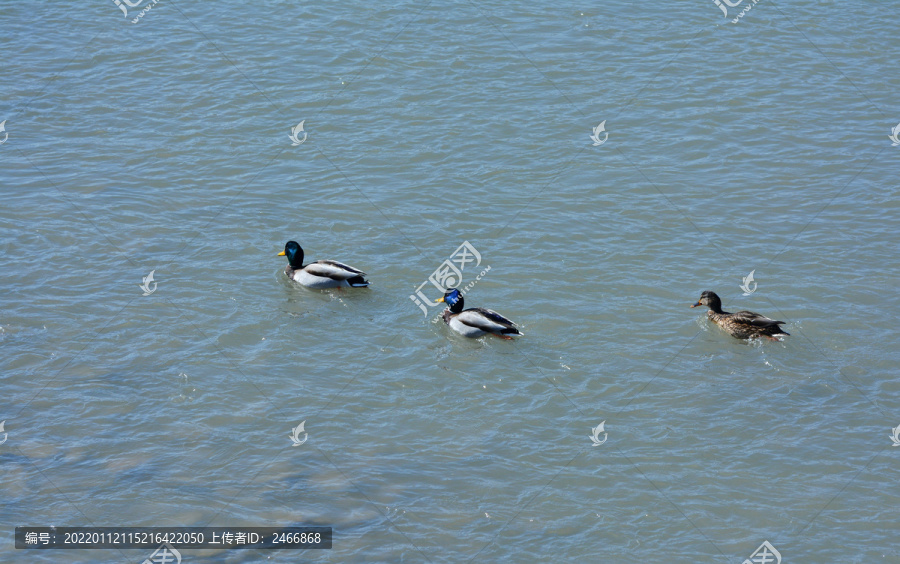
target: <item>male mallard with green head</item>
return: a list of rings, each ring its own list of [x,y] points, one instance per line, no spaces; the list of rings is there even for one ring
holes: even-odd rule
[[[461,335],[472,338],[488,334],[492,334],[507,340],[513,339],[508,335],[520,336],[522,335],[513,322],[493,310],[482,308],[463,309],[464,305],[464,298],[457,288],[449,288],[443,297],[437,300],[438,303],[443,302],[447,303],[448,307],[442,314],[443,319],[451,328]]]
[[[277,256],[287,256],[289,264],[285,269],[285,274],[292,280],[304,286],[317,289],[348,287],[368,287],[369,283],[364,277],[365,273],[359,270],[342,263],[330,260],[320,260],[303,266],[304,251],[296,241],[289,241],[282,252]]]
[[[690,306],[692,308],[705,305],[709,308],[707,314],[709,319],[718,325],[735,338],[746,339],[765,336],[774,339],[779,336],[786,336],[790,335],[779,327],[786,322],[771,319],[760,314],[748,311],[742,311],[731,313],[723,311],[720,298],[713,291],[703,291],[697,303]]]

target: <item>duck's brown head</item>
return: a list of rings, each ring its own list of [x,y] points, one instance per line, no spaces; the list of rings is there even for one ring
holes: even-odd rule
[[[698,302],[690,306],[692,308],[700,306],[706,306],[711,310],[715,312],[721,312],[721,301],[718,295],[711,291],[703,291]]]

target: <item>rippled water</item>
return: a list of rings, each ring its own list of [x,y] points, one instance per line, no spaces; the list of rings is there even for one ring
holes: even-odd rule
[[[6,3],[0,11],[4,59],[2,113],[8,139],[1,146],[0,417],[8,440],[0,446],[0,562],[141,562],[147,551],[16,551],[15,525],[98,526],[334,526],[331,551],[184,551],[184,562],[743,562],[767,539],[787,562],[900,562],[898,462],[889,434],[900,422],[898,395],[898,149],[887,137],[899,120],[897,17],[889,4],[761,1],[732,25],[713,2],[562,4],[540,7],[520,3],[306,4],[273,1],[204,3],[163,0],[132,25],[113,2]],[[460,338],[424,316],[409,297],[466,240],[478,250],[482,263],[462,271],[464,284],[490,266],[467,296],[467,305],[492,307],[519,323],[526,336],[515,342]],[[288,238],[301,241],[309,259],[336,258],[367,271],[371,289],[312,292],[287,282],[279,252]],[[706,289],[718,291],[730,309],[751,309],[788,322],[785,342],[745,343],[729,338],[688,306]],[[293,449],[289,431],[303,420],[309,441]],[[606,443],[593,448],[590,430],[605,420]],[[295,147],[287,135],[303,119],[307,140]],[[595,147],[588,136],[605,119],[606,142]],[[758,289],[745,297],[739,284],[753,270]],[[157,290],[145,297],[139,286],[152,269]]]

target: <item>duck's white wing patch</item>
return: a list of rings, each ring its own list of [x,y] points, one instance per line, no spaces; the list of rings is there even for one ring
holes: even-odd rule
[[[305,266],[304,270],[312,275],[330,278],[336,280],[344,280],[366,274],[359,270],[342,263],[336,261],[326,260],[321,260]]]
[[[449,327],[458,333],[466,337],[472,338],[484,335],[486,331],[466,324],[460,321],[457,317],[453,317],[448,322]]]
[[[478,310],[465,310],[457,315],[456,319],[468,326],[475,327],[482,330],[492,332],[498,332],[509,327],[508,325],[497,322]]]
[[[303,269],[294,272],[293,280],[306,287],[317,289],[322,289],[339,287],[348,283],[342,280],[336,280],[328,277],[313,275]]]

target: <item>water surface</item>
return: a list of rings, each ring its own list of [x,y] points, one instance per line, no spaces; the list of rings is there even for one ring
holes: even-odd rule
[[[332,551],[185,551],[184,562],[743,562],[767,539],[787,562],[900,562],[896,525],[898,467],[889,432],[900,423],[897,382],[898,155],[887,136],[898,121],[896,17],[886,4],[759,2],[735,25],[711,2],[564,4],[537,7],[516,2],[306,5],[278,2],[200,4],[162,0],[133,25],[112,2],[8,4],[0,12],[5,79],[0,114],[9,137],[1,146],[0,415],[9,438],[0,448],[3,562],[141,562],[144,551],[27,552],[13,549],[15,525],[178,526],[334,526]],[[467,296],[467,305],[494,308],[519,323],[526,336],[516,342],[458,337],[425,317],[408,296],[466,240],[480,252],[482,263],[462,271],[464,284],[491,266]],[[289,238],[301,242],[309,259],[335,258],[367,271],[373,287],[360,291],[310,291],[287,282],[278,253]],[[706,289],[718,291],[730,309],[751,309],[788,322],[785,342],[745,343],[729,338],[688,307]],[[289,431],[303,420],[309,439],[293,448]],[[605,420],[606,443],[593,448],[590,430]],[[295,147],[287,135],[303,119],[307,140]],[[588,136],[604,119],[608,140],[595,147]],[[757,288],[745,297],[739,284],[753,270]],[[157,288],[146,297],[139,286],[152,269]]]

